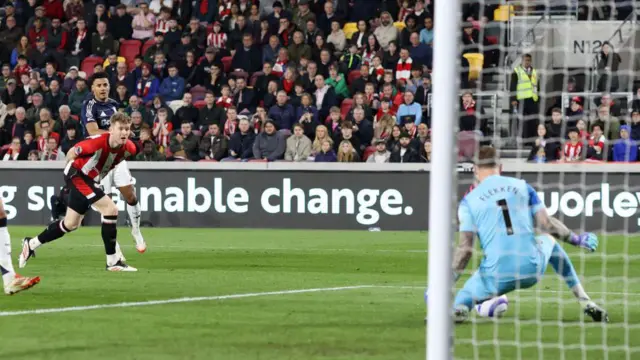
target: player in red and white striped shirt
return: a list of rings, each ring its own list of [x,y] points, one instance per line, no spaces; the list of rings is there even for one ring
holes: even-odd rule
[[[569,162],[573,162],[582,161],[583,157],[583,143],[580,139],[578,130],[574,128],[569,130],[569,141],[565,143],[563,153],[563,160]]]
[[[138,271],[135,268],[128,266],[116,252],[117,224],[118,208],[112,199],[104,193],[99,184],[101,179],[108,175],[111,170],[119,163],[136,154],[136,148],[133,142],[129,139],[131,131],[131,120],[126,114],[116,113],[110,119],[111,126],[108,132],[92,136],[72,147],[66,155],[68,162],[64,172],[66,183],[70,191],[67,212],[63,220],[59,220],[52,223],[37,237],[23,239],[22,251],[19,257],[19,265],[22,269],[29,259],[35,255],[35,249],[42,245],[58,239],[79,227],[86,213],[92,206],[102,214],[102,236],[105,248],[107,261],[106,271]]]

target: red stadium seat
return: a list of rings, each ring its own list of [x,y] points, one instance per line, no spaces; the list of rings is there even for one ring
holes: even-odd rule
[[[194,107],[198,108],[196,109],[201,109],[205,107],[206,106],[206,102],[203,100],[199,100],[194,102]]]
[[[149,48],[155,44],[155,40],[153,39],[148,39],[143,45],[140,53],[144,56],[144,55]]]
[[[361,74],[359,70],[351,70],[353,71],[349,72],[347,79],[347,83],[350,85],[351,85],[353,81],[361,77]]]
[[[226,56],[228,57],[224,57],[221,59],[223,66],[223,70],[225,73],[229,73],[231,70],[232,57],[230,56]]]
[[[212,33],[213,31],[214,24],[212,23],[210,24],[208,24],[206,30],[207,28],[207,35]]]
[[[86,73],[87,77],[91,76],[93,74],[94,70],[94,66],[97,64],[101,64],[105,61],[102,58],[98,57],[87,57],[82,61],[81,68],[80,70]]]
[[[376,148],[373,146],[368,146],[365,150],[363,154],[362,161],[365,162],[366,162],[368,157],[372,155],[372,154],[376,152]]]
[[[345,119],[351,109],[353,102],[354,101],[350,98],[346,98],[348,99],[344,99],[341,105],[341,115],[342,119]]]
[[[193,102],[197,102],[204,99],[207,91],[207,89],[200,85],[194,86],[196,87],[191,88],[189,92],[192,94],[192,100]]]
[[[119,55],[125,58],[128,64],[133,63],[135,56],[139,55],[141,50],[142,43],[138,40],[125,40],[120,43]]]

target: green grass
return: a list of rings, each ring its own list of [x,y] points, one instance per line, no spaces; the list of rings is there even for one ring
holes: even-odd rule
[[[273,295],[133,307],[110,308],[82,311],[0,317],[0,359],[267,359],[425,359],[425,338],[423,289],[426,274],[426,233],[377,232],[171,229],[144,229],[150,250],[142,256],[134,252],[127,229],[121,229],[121,242],[130,264],[140,269],[139,273],[107,273],[104,269],[104,256],[98,228],[84,228],[63,239],[40,249],[23,273],[42,275],[43,282],[31,291],[11,297],[0,297],[0,312],[181,298],[362,285],[376,286],[336,291]],[[634,307],[640,303],[640,267],[622,257],[622,253],[639,254],[638,238],[608,237],[597,254],[572,256],[588,291],[609,310],[612,322],[605,326],[584,322],[579,308],[561,282],[551,273],[533,290],[511,294],[508,315],[497,322],[476,318],[471,323],[456,327],[456,359],[632,359],[640,357],[640,312]],[[37,233],[41,228],[10,227],[14,251],[18,253],[20,237]]]

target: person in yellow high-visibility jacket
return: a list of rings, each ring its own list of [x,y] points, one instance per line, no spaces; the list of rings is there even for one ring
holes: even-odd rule
[[[526,141],[535,138],[537,131],[537,127],[541,120],[539,117],[539,105],[538,107],[539,97],[538,92],[540,79],[536,71],[532,65],[532,56],[529,54],[524,54],[520,65],[516,66],[513,71],[511,78],[511,105],[517,110],[521,120],[520,128],[522,129],[519,135]]]

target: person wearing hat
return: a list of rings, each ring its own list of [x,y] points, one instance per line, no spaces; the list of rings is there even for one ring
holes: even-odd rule
[[[26,26],[23,28],[27,29],[31,29],[34,27],[36,19],[40,19],[42,28],[48,28],[50,24],[50,20],[46,15],[46,10],[44,6],[37,6],[35,10],[35,14],[29,19],[28,20]]]
[[[125,4],[120,4],[116,7],[116,11],[112,15],[108,22],[109,31],[112,35],[114,39],[116,39],[120,42],[132,38],[133,30],[132,26],[133,18],[130,14],[127,13],[127,8]]]
[[[24,89],[22,86],[17,86],[17,82],[15,78],[8,78],[6,85],[6,89],[2,92],[1,99],[4,104],[10,104],[12,103],[19,107],[26,105],[26,99]]]
[[[272,10],[266,13],[269,13],[268,19],[271,26],[271,32],[277,34],[280,26],[280,19],[286,18],[290,15],[285,11],[282,2],[279,0],[273,1]],[[261,8],[263,5],[264,1],[261,1]]]
[[[164,54],[166,58],[169,53],[169,45],[164,43],[164,33],[157,31],[154,35],[154,44],[148,48],[144,55],[144,61],[148,63],[153,63],[155,55],[159,52]]]
[[[387,150],[386,144],[386,140],[382,139],[374,139],[372,144],[375,148],[375,152],[370,155],[369,156],[366,161],[368,163],[388,163],[390,160],[391,152]]]
[[[134,94],[140,98],[144,104],[151,102],[158,92],[160,84],[159,80],[152,74],[152,66],[148,63],[143,63],[142,68],[142,74],[140,79],[136,83],[136,87],[134,90]]]
[[[638,141],[631,139],[631,127],[628,125],[621,125],[620,128],[620,139],[615,142],[612,149],[613,155],[613,161],[618,162],[633,162],[638,161]]]
[[[179,43],[173,48],[169,54],[170,61],[178,63],[184,63],[186,60],[187,52],[192,51],[196,60],[200,57],[201,53],[192,42],[191,36],[189,32],[184,32],[180,34]]]
[[[312,19],[315,20],[316,16],[310,9],[310,0],[298,0],[298,7],[296,11],[294,11],[293,19],[293,23],[297,26],[298,29],[305,29],[306,27],[307,21]]]
[[[394,163],[416,163],[420,162],[419,154],[411,144],[411,137],[409,133],[405,131],[402,131],[399,138],[399,144],[398,148],[394,149],[390,156],[389,162]]]

